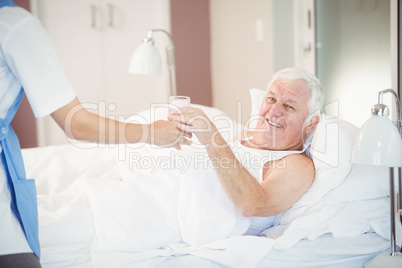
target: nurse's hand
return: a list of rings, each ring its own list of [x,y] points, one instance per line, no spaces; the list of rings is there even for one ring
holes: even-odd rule
[[[192,143],[188,139],[192,137],[191,133],[181,130],[178,126],[178,122],[170,121],[158,120],[148,125],[148,136],[147,143],[148,143],[163,147],[173,147],[179,150],[181,149],[181,145],[189,145]]]

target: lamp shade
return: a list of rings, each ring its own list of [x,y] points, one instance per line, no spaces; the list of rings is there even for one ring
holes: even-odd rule
[[[161,75],[162,71],[161,64],[161,58],[155,46],[151,43],[145,43],[145,42],[139,46],[134,53],[131,58],[129,66],[129,72],[134,74],[149,75]]]
[[[402,140],[395,125],[391,122],[387,116],[379,116],[373,115],[361,128],[352,153],[352,162],[357,164],[390,167],[398,167],[402,166]]]

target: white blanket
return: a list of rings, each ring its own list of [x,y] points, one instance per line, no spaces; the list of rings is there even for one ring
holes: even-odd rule
[[[107,149],[79,149],[72,146],[61,146],[30,149],[23,152],[28,177],[36,178],[38,194],[40,239],[42,250],[42,267],[139,267],[145,263],[151,266],[153,262],[160,263],[161,259],[186,254],[202,257],[231,267],[253,267],[273,249],[282,251],[286,248],[291,248],[301,239],[315,239],[326,232],[338,237],[358,237],[365,232],[376,232],[386,239],[389,239],[389,210],[387,194],[387,185],[382,182],[388,171],[355,167],[342,185],[327,195],[319,202],[287,225],[274,227],[269,238],[261,237],[236,236],[199,245],[190,246],[186,243],[181,242],[181,232],[177,207],[179,196],[178,180],[174,175],[180,175],[180,171],[172,169],[160,170],[160,173],[148,174],[146,170],[142,170],[137,181],[122,181],[115,160],[115,152]],[[236,221],[233,215],[227,226]],[[190,225],[187,233],[191,234],[192,229]],[[183,199],[191,201],[191,196]],[[229,234],[227,230],[220,235]],[[224,224],[219,230],[224,230]],[[196,239],[198,233],[193,233]]]
[[[139,258],[148,250],[155,250],[165,246],[167,250],[172,251],[171,244],[184,243],[192,248],[212,242],[243,234],[249,227],[249,219],[240,215],[236,210],[221,187],[214,170],[210,168],[201,170],[197,168],[195,154],[199,153],[205,156],[205,149],[179,151],[155,149],[151,150],[146,146],[135,151],[141,155],[141,161],[147,158],[150,163],[171,159],[173,153],[179,158],[189,163],[185,173],[168,165],[163,168],[155,169],[147,167],[143,169],[141,165],[130,159],[133,168],[129,180],[118,181],[114,180],[107,181],[92,179],[83,180],[78,183],[79,188],[83,190],[88,198],[93,213],[96,233],[95,252],[121,252],[140,253]],[[171,165],[177,166],[172,161]],[[182,245],[179,250],[184,250]]]
[[[94,217],[95,239],[91,249],[92,260],[96,267],[109,267],[118,264],[118,266],[134,266],[151,258],[183,255],[188,254],[205,258],[229,267],[254,267],[272,248],[286,250],[305,238],[313,240],[329,232],[335,237],[356,237],[368,232],[376,232],[385,238],[389,237],[389,201],[386,195],[367,200],[356,200],[346,203],[341,193],[332,192],[320,201],[308,207],[302,215],[290,210],[288,217],[295,218],[286,224],[274,226],[263,233],[264,237],[241,236],[249,226],[249,219],[239,215],[223,190],[212,169],[197,170],[194,155],[198,153],[205,154],[203,150],[185,149],[183,151],[152,149],[146,146],[135,150],[144,159],[148,158],[149,162],[160,163],[166,159],[171,159],[173,153],[177,159],[188,164],[185,170],[177,169],[177,163],[166,164],[164,169],[143,168],[131,158],[119,164],[127,165],[131,161],[132,166],[122,181],[90,179],[82,180],[78,184],[87,197]],[[292,213],[296,213],[297,217],[292,217]]]

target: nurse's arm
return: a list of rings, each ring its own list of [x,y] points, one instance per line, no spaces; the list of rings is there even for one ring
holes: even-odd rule
[[[166,121],[162,120],[157,121],[150,124],[140,124],[126,123],[99,116],[99,115],[88,112],[81,104],[77,97],[65,106],[60,108],[51,114],[52,117],[56,122],[64,131],[69,138],[85,141],[95,142],[107,144],[118,143],[131,143],[144,142],[151,143],[162,146],[180,148],[178,143],[181,139],[183,134],[177,127],[177,122]]]

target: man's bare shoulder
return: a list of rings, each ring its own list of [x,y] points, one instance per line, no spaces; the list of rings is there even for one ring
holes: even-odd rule
[[[306,155],[306,153],[297,153],[295,154],[290,154],[284,157],[286,159],[289,161],[292,161],[293,164],[298,165],[302,165],[309,164],[313,165],[313,162],[311,158]]]
[[[285,166],[290,168],[308,165],[313,165],[313,163],[312,159],[308,157],[305,153],[296,153],[294,154],[290,154],[282,158],[276,160],[272,160],[272,161],[266,163],[266,166],[269,167],[275,162],[288,162],[289,166]]]
[[[287,164],[287,166],[286,166],[289,170],[290,171],[294,171],[299,172],[302,176],[302,174],[307,175],[307,174],[314,175],[314,164],[311,158],[306,155],[305,153],[302,153],[298,154],[292,154],[285,157],[284,158]]]
[[[293,177],[298,177],[305,178],[309,180],[313,178],[315,173],[313,161],[304,153],[298,153],[294,154],[290,154],[280,159],[268,162],[264,166],[265,169],[264,174],[264,179],[273,174],[283,174],[281,175],[287,174]]]

